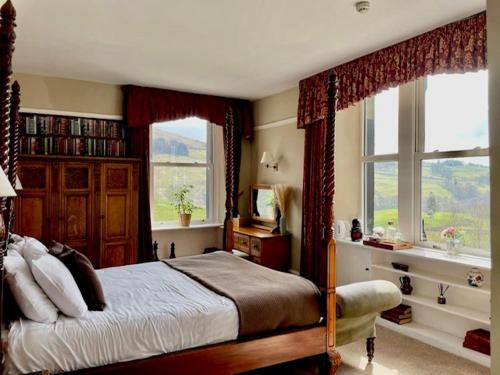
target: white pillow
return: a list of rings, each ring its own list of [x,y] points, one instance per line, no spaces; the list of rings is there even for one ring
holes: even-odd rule
[[[30,319],[42,323],[54,323],[58,317],[57,309],[40,287],[35,281],[31,272],[24,258],[20,256],[16,251],[11,251],[17,255],[13,256],[9,255],[4,258],[4,262],[6,274],[6,281],[11,290],[12,294],[23,314]]]
[[[86,315],[88,308],[74,279],[67,267],[59,260],[55,257],[49,254],[45,254],[36,258],[31,261],[31,269],[35,279],[43,290],[49,297],[54,304],[66,315],[72,317],[82,317]]]
[[[22,254],[25,259],[30,267],[32,267],[32,261],[44,255],[48,254],[48,250],[46,246],[42,243],[36,239],[31,237],[25,236],[25,244],[23,249]]]
[[[12,250],[17,252],[22,256],[23,256],[23,252],[26,242],[25,238],[15,234],[11,234],[10,238],[13,242],[8,243],[7,247],[7,251]]]

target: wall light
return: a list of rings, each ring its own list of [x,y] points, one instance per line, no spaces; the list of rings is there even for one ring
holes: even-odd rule
[[[266,167],[267,168],[272,168],[276,171],[278,171],[278,164],[275,160],[273,156],[270,152],[264,151],[262,155],[261,162],[262,165],[263,163]]]

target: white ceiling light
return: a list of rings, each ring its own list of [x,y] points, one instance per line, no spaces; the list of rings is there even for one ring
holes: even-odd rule
[[[366,13],[369,11],[370,7],[370,2],[368,1],[360,1],[355,4],[356,10],[360,13]]]

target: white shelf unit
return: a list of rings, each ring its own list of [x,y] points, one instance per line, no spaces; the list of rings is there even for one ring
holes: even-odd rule
[[[444,283],[451,286],[464,289],[475,292],[483,294],[490,295],[490,290],[489,286],[485,286],[478,288],[469,286],[464,280],[463,278],[454,277],[447,275],[441,275],[427,271],[419,270],[416,272],[411,271],[407,272],[393,268],[392,265],[378,264],[372,264],[372,268],[395,273],[402,275],[406,275],[412,277],[437,283]]]
[[[377,324],[381,326],[433,346],[474,362],[489,368],[491,364],[491,358],[489,356],[463,347],[463,338],[455,336],[420,323],[414,322],[402,325],[400,325],[390,322],[379,317],[377,320]]]
[[[339,262],[343,267],[348,267],[358,274],[359,280],[352,278],[345,280],[349,283],[371,279],[384,279],[394,282],[399,286],[398,278],[404,274],[415,280],[413,294],[403,297],[403,302],[414,307],[413,321],[409,324],[399,325],[379,318],[379,324],[394,330],[402,334],[488,367],[490,366],[490,357],[463,347],[463,341],[466,331],[470,329],[490,327],[490,312],[489,303],[491,292],[490,284],[491,276],[491,263],[489,259],[462,255],[451,257],[442,252],[429,249],[414,248],[407,250],[393,251],[376,248],[348,241],[338,241],[338,256],[343,257]],[[466,274],[471,267],[479,267],[486,277],[486,283],[480,288],[470,287],[466,280]],[[431,294],[439,283],[450,285],[452,293],[448,299],[448,304],[444,305],[437,304],[437,295]],[[392,262],[407,264],[410,272],[393,269]]]
[[[437,300],[432,298],[415,295],[403,295],[403,300],[407,302],[419,304],[425,306],[447,313],[463,318],[477,322],[486,325],[490,325],[490,316],[484,312],[460,306],[446,304],[442,305],[437,303]]]

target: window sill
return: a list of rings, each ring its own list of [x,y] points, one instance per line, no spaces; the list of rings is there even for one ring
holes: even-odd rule
[[[153,232],[162,231],[184,230],[204,229],[221,227],[224,224],[220,223],[204,223],[202,224],[193,224],[187,227],[186,226],[174,225],[167,225],[162,226],[160,225],[151,227]]]
[[[465,265],[473,267],[477,267],[486,270],[491,270],[491,258],[478,257],[470,255],[462,254],[455,256],[449,256],[444,252],[422,247],[415,247],[411,249],[392,251],[364,245],[359,242],[353,242],[349,240],[342,239],[336,241],[340,244],[351,246],[354,248],[360,248],[372,251],[377,251],[387,253],[394,253],[409,256],[422,258],[454,264]]]

